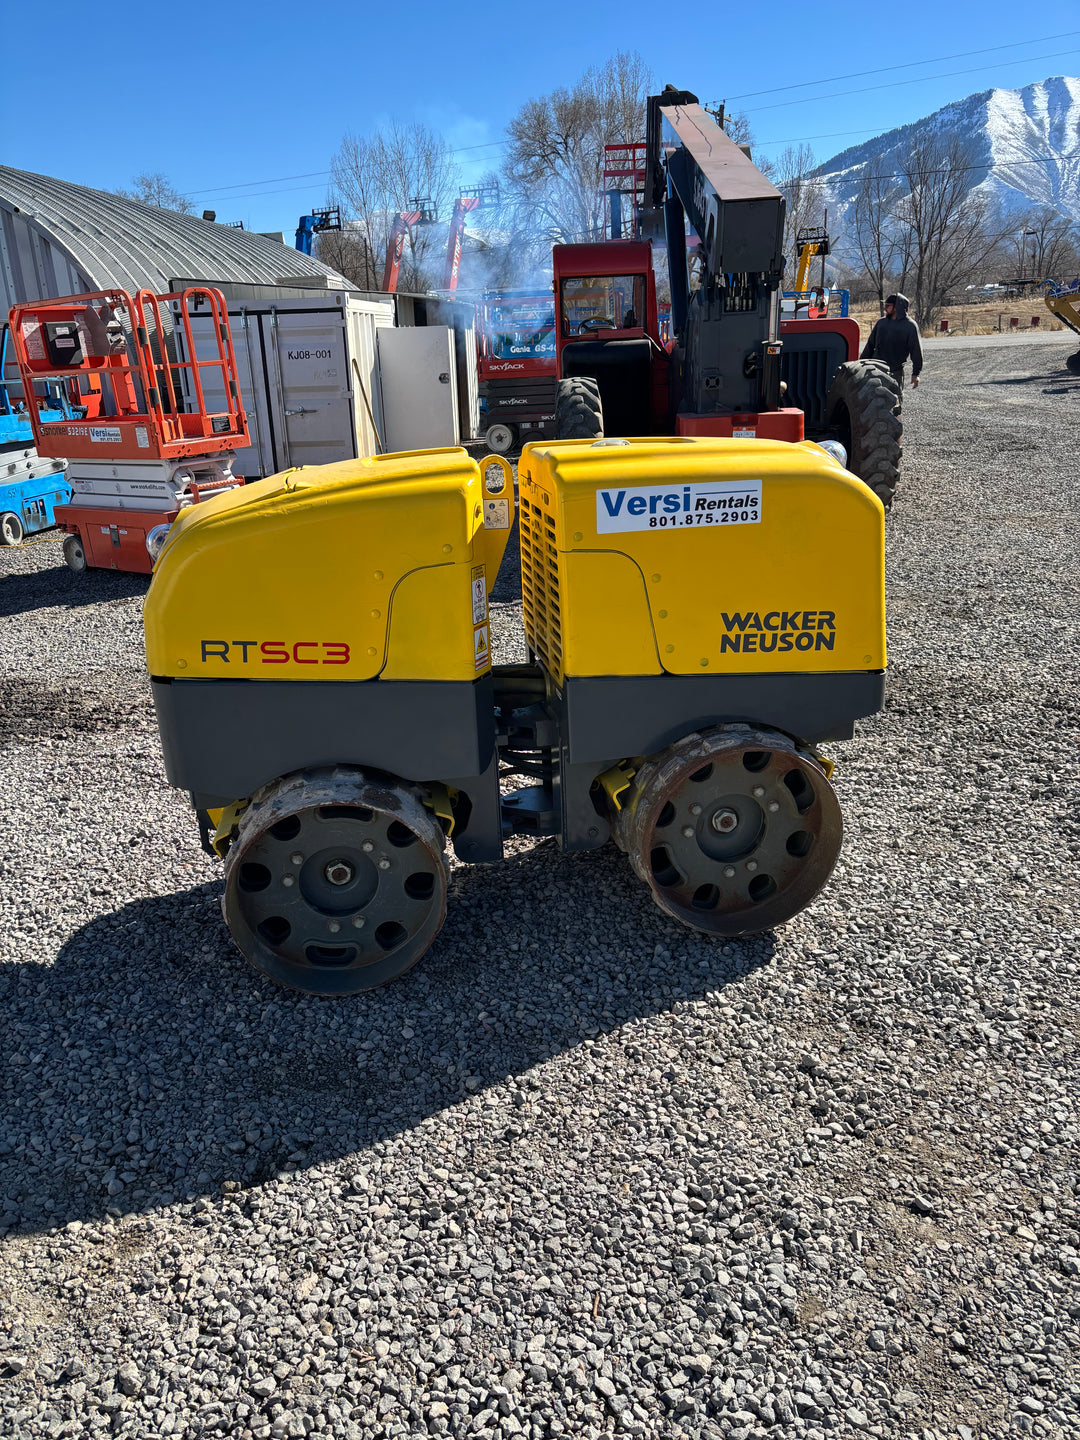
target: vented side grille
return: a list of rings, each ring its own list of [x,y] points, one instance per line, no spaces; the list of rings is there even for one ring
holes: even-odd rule
[[[826,404],[829,388],[839,366],[847,360],[847,340],[839,332],[817,331],[799,334],[796,326],[784,329],[781,359],[781,378],[788,386],[783,404],[803,409],[807,433],[818,430],[824,425]]]
[[[554,520],[542,509],[522,497],[520,503],[519,522],[524,625],[529,645],[547,671],[558,681],[562,680],[562,650],[560,582]]]
[[[781,359],[781,379],[786,381],[788,389],[783,404],[803,409],[808,427],[817,427],[824,423],[825,405],[831,373],[835,368],[835,361],[826,350],[809,350],[788,352],[785,347]]]

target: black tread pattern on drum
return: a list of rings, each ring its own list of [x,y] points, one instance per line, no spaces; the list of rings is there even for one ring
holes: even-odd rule
[[[847,467],[874,491],[888,509],[891,504],[900,475],[902,448],[901,392],[898,383],[880,361],[857,360],[840,365],[831,384],[826,406],[826,424],[835,425],[842,406],[847,409],[851,441]]]
[[[597,382],[589,377],[576,377],[571,379],[559,381],[556,400],[555,427],[556,439],[591,439],[604,438],[602,408]]]

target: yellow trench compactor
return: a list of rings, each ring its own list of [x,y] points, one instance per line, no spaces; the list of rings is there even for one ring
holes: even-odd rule
[[[855,721],[880,709],[884,691],[883,506],[871,491],[818,446],[751,439],[667,439],[538,442],[525,448],[518,472],[522,619],[531,663],[492,666],[489,600],[515,516],[511,467],[493,456],[478,464],[460,448],[384,456],[286,472],[183,511],[165,538],[145,606],[147,656],[169,780],[190,793],[208,847],[225,860],[224,916],[241,951],[274,980],[312,993],[346,995],[383,983],[411,967],[435,939],[446,913],[448,841],[462,862],[498,862],[508,835],[556,836],[566,852],[596,848],[613,839],[668,916],[722,937],[774,928],[807,905],[827,882],[841,845],[841,814],[818,743],[852,736]]]

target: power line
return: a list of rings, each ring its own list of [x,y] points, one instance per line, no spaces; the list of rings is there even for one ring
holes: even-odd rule
[[[833,132],[810,136],[788,137],[784,139],[763,140],[750,142],[755,150],[763,146],[806,143],[812,140],[817,140],[829,138],[844,138],[857,135],[874,135],[881,134],[880,128],[871,127],[853,131],[841,132]]]
[[[888,73],[901,69],[946,62],[953,59],[962,58],[1010,49],[1014,50],[1023,45],[1033,45],[1063,38],[1071,38],[1078,35],[1080,30],[1042,37],[1033,37],[1026,41],[982,49],[956,53],[924,60],[874,68],[832,77],[826,77],[785,86],[773,87],[759,92],[744,92],[729,98],[736,100],[755,97],[759,95],[781,93],[792,90],[854,78],[862,78],[868,75]]]
[[[994,67],[985,65],[956,71],[896,81],[887,82],[883,85],[878,85],[791,100],[770,105],[755,107],[755,113],[776,108],[785,108],[802,103],[810,103],[866,93],[876,92],[882,89],[926,82],[981,72]],[[1030,57],[1023,57],[1014,63],[1032,63],[1044,59],[1058,59],[1080,53],[1077,49]]]
[[[319,172],[303,172],[299,174],[282,177],[270,177],[255,181],[209,187],[190,192],[184,192],[190,198],[197,195],[214,194],[220,194],[233,190],[245,188],[251,185],[274,184],[287,180],[304,179],[325,177],[330,174],[330,170]]]
[[[303,187],[291,187],[285,190],[248,190],[250,186],[274,184],[284,180],[325,178],[333,174],[331,170],[281,177],[272,177],[255,181],[241,182],[184,193],[190,198],[200,195],[218,196],[243,189],[249,193],[230,196],[237,201],[278,194],[295,193]],[[992,66],[978,66],[958,71],[912,78],[858,89],[797,99],[766,106],[756,107],[757,111],[788,107],[796,104],[838,98],[907,85],[980,72]],[[863,75],[883,73],[913,65],[939,63],[944,60],[1005,49],[1017,49],[1015,44],[1010,46],[990,47],[986,50],[960,52],[955,56],[938,57],[931,61],[916,62],[861,72],[853,72],[847,76],[840,76],[778,88],[784,90],[803,88],[807,85],[828,83],[845,78],[858,78]],[[756,142],[761,145],[799,143],[813,139],[836,138],[859,134],[875,134],[875,130],[861,130],[806,137],[798,137],[789,141],[777,140]],[[451,154],[469,153],[478,150],[507,147],[508,141],[481,142],[473,146],[459,147],[447,152]],[[1080,49],[1031,57],[1020,57],[1015,63],[1025,63],[1080,54]],[[1068,38],[1080,32],[1065,32],[1060,36],[1037,37],[1028,43],[1034,44],[1057,38]],[[763,93],[775,93],[775,91],[747,92],[732,98],[737,99]]]
[[[301,179],[325,178],[333,174],[332,170],[316,172],[303,172],[293,175],[281,177],[268,177],[257,181],[241,182],[213,187],[206,187],[195,191],[183,192],[189,199],[201,195],[218,195],[252,186],[276,184],[285,181]],[[507,141],[492,141],[476,145],[456,148],[447,153],[458,154],[494,147],[505,147]],[[255,194],[238,198],[258,198]],[[273,191],[260,193],[290,193]]]

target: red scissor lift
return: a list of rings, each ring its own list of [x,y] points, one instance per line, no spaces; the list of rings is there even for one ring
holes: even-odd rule
[[[132,295],[117,289],[15,306],[10,313],[10,327],[25,394],[44,381],[66,382],[74,417],[46,424],[31,410],[37,450],[43,456],[66,459],[74,496],[70,505],[55,508],[57,521],[70,534],[63,551],[71,569],[104,568],[148,574],[167,527],[181,509],[243,483],[232,474],[233,451],[250,443],[238,388],[235,359],[225,303],[220,291],[201,287],[159,296],[144,288]],[[214,338],[196,348],[189,308],[195,297],[210,304]],[[172,339],[176,326],[184,330],[184,360],[177,359]]]

